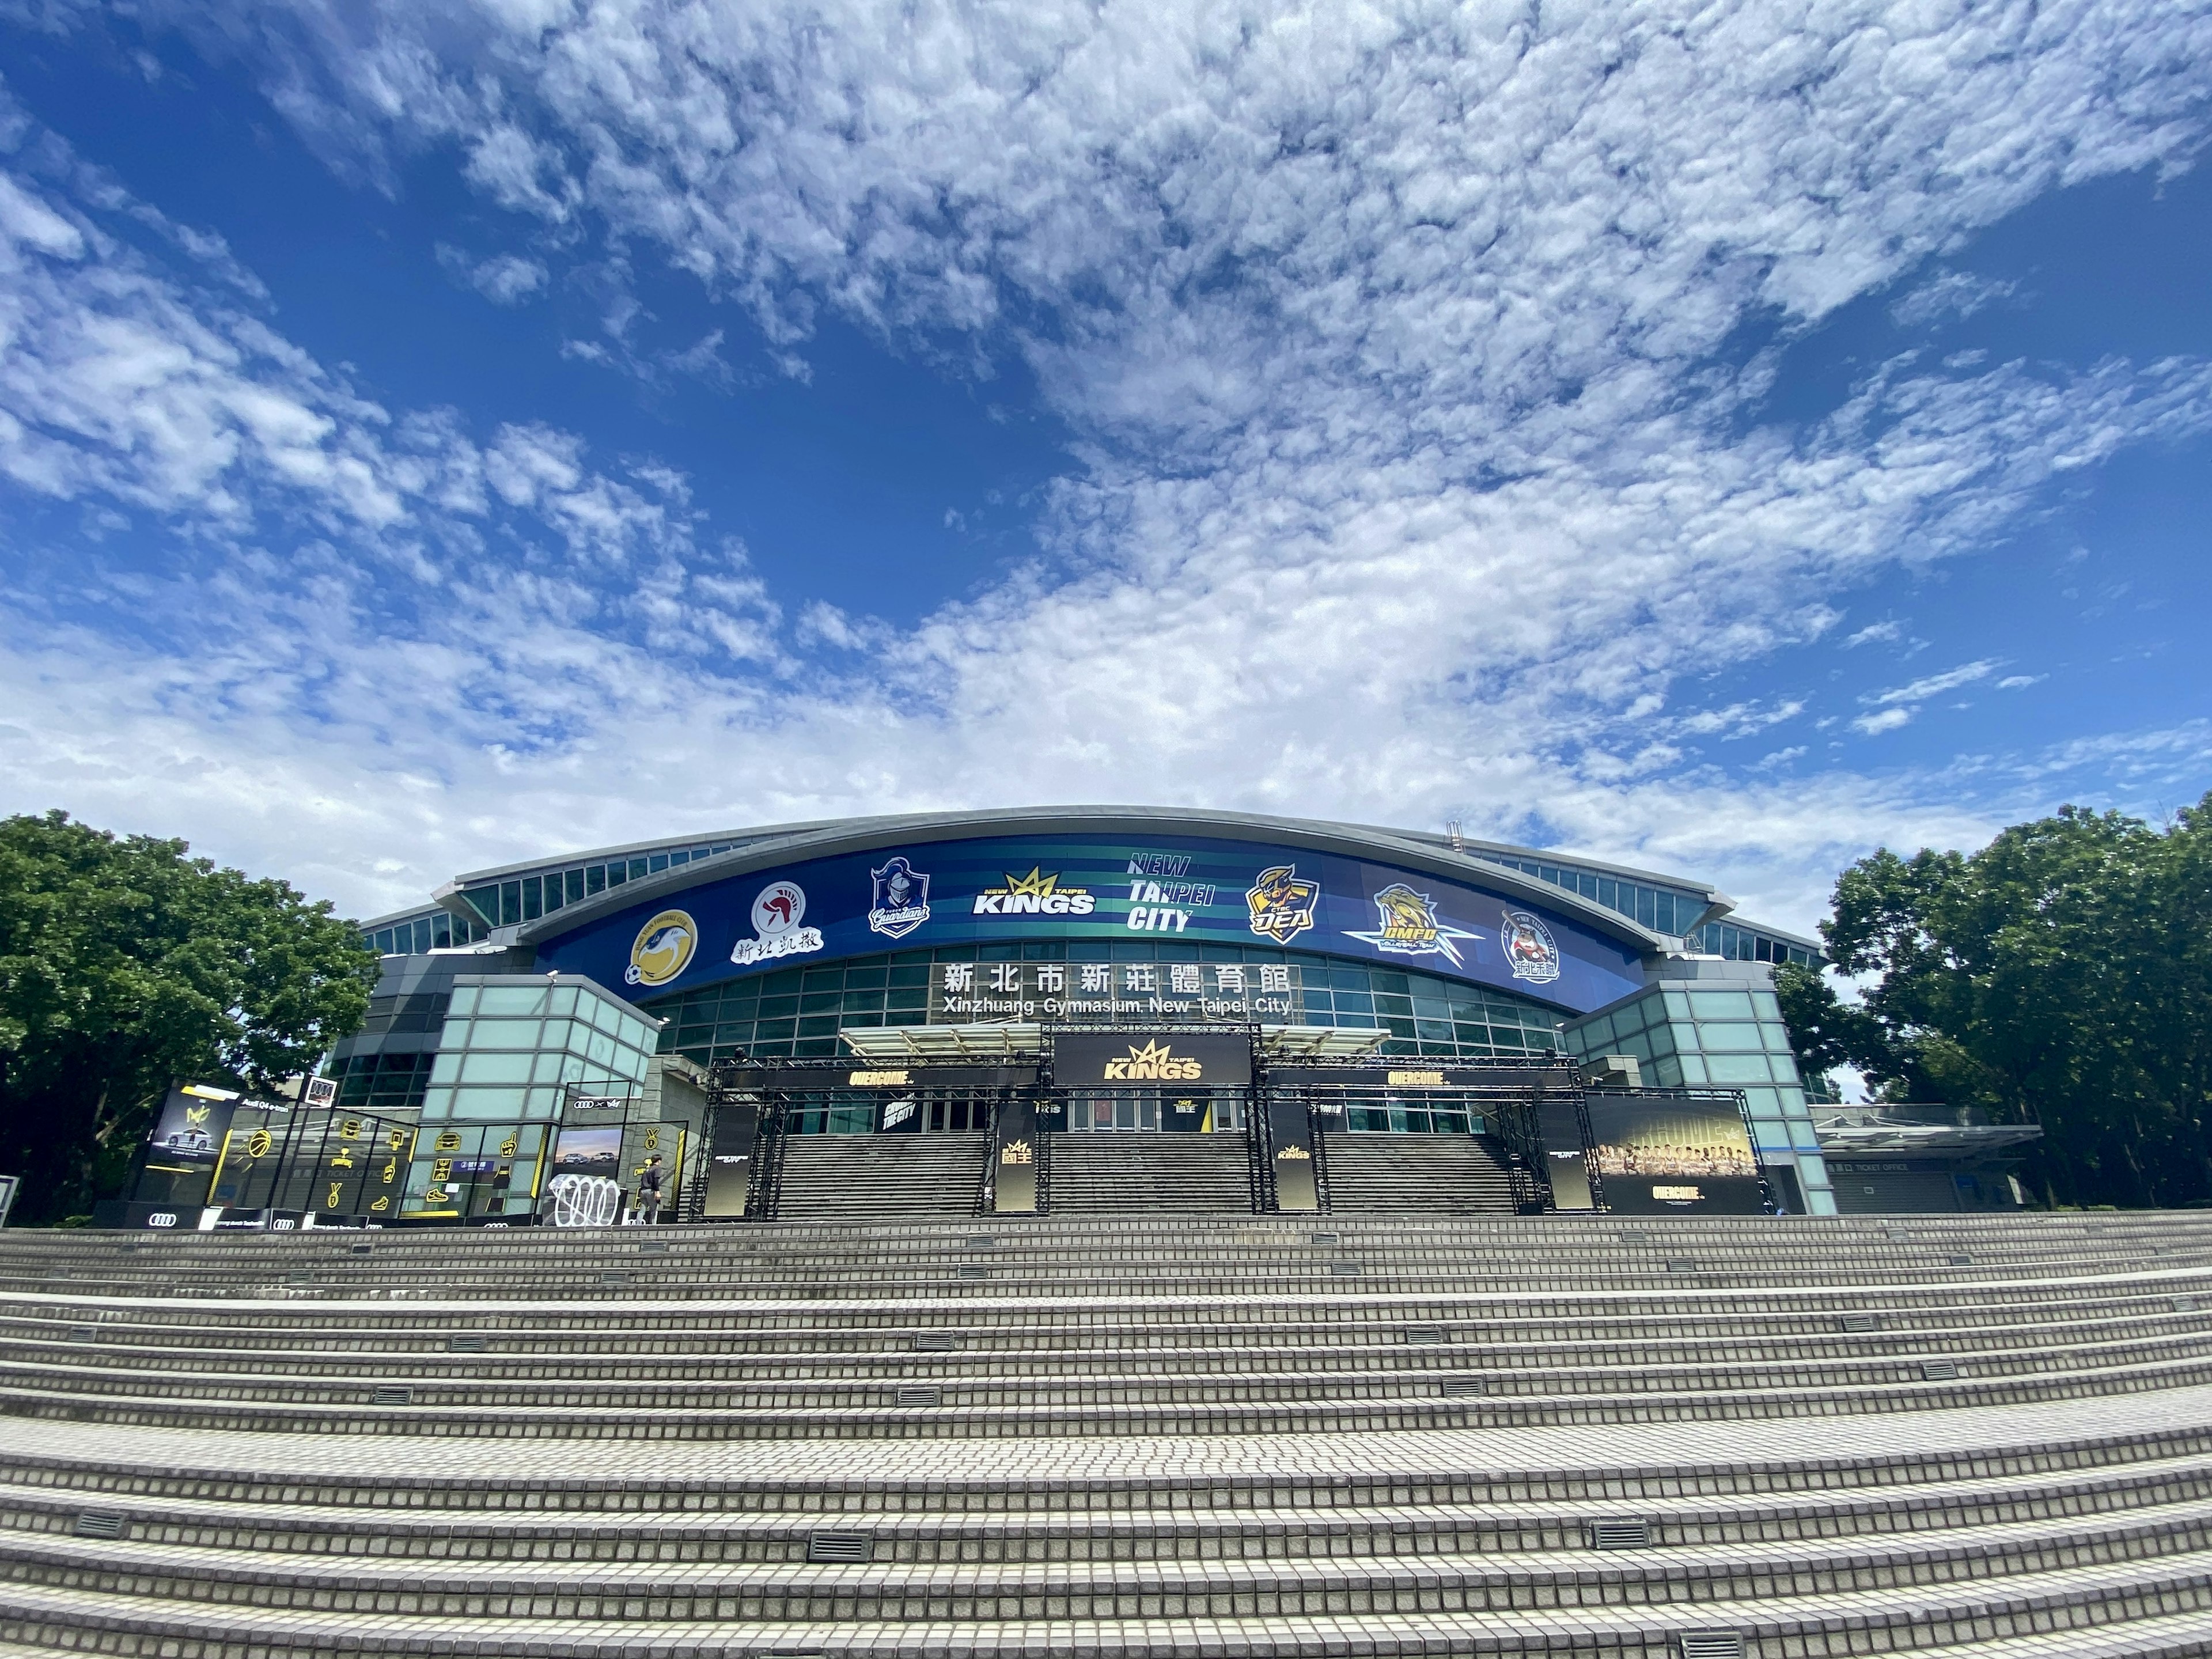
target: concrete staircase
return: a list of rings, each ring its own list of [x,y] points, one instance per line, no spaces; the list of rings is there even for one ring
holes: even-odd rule
[[[804,1221],[892,1220],[971,1215],[976,1209],[990,1138],[986,1133],[931,1134],[815,1134],[793,1137],[787,1142],[777,1211],[779,1218]]]
[[[1251,1212],[1250,1187],[1246,1143],[1242,1134],[1083,1132],[1054,1136],[1049,1172],[1049,1205],[1054,1216],[1071,1217]]]
[[[0,1657],[95,1652],[145,1659],[364,1659],[401,1655],[1403,1656],[1699,1659],[1922,1654],[2016,1659],[2212,1655],[2212,1215],[1954,1218],[1917,1221],[1249,1216],[1088,1220],[1056,1213],[1031,1220],[221,1237],[9,1232],[0,1242]]]
[[[1339,1133],[1327,1135],[1324,1147],[1331,1210],[1337,1214],[1511,1215],[1516,1211],[1510,1175],[1492,1142],[1486,1137]]]

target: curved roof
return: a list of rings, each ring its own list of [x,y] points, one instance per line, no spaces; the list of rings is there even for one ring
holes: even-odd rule
[[[745,845],[605,891],[519,927],[516,942],[531,945],[560,937],[617,909],[729,877],[831,854],[894,848],[914,842],[975,839],[1012,834],[1048,834],[1091,831],[1157,836],[1168,831],[1263,839],[1277,844],[1376,860],[1462,882],[1474,882],[1573,917],[1592,931],[1644,954],[1665,951],[1670,939],[1611,909],[1473,852],[1455,849],[1445,838],[1356,824],[1201,809],[1114,805],[1070,805],[908,814],[779,827],[755,831]],[[456,885],[469,884],[499,872],[485,872],[461,878]]]

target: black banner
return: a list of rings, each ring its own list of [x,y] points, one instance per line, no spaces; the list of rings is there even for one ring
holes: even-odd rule
[[[715,1109],[703,1206],[703,1215],[709,1219],[732,1218],[744,1215],[759,1127],[758,1105],[753,1101],[741,1100],[723,1103]]]
[[[1249,1086],[1252,1074],[1250,1039],[1243,1035],[1206,1034],[1185,1029],[1130,1034],[1061,1034],[1054,1038],[1053,1066],[1054,1086],[1063,1089],[1178,1089]]]
[[[1035,1086],[1038,1068],[1033,1064],[951,1065],[915,1060],[856,1061],[837,1066],[757,1065],[717,1073],[713,1080],[715,1089],[745,1092],[808,1093],[853,1089],[981,1091]]]
[[[1001,1213],[1034,1213],[1037,1205],[1036,1160],[1039,1149],[1038,1125],[1032,1102],[1025,1097],[1011,1097],[1000,1104],[995,1128],[995,1162],[992,1171],[994,1212]]]
[[[1273,1152],[1273,1178],[1277,1211],[1287,1212],[1316,1212],[1319,1209],[1318,1190],[1315,1175],[1310,1119],[1304,1106],[1293,1100],[1275,1099],[1269,1103],[1268,1120]]]
[[[1271,1065],[1267,1071],[1269,1085],[1279,1087],[1411,1091],[1482,1089],[1534,1091],[1547,1073],[1533,1068],[1470,1069],[1421,1064],[1419,1060],[1401,1060],[1385,1065],[1358,1066]]]

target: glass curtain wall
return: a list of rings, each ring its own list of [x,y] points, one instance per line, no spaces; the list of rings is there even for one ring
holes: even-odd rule
[[[931,974],[937,963],[1021,961],[1289,963],[1299,969],[1297,1024],[1385,1029],[1385,1054],[1453,1058],[1552,1052],[1557,1047],[1559,1012],[1533,1002],[1418,973],[1311,954],[1253,947],[1177,945],[1145,941],[1048,941],[889,953],[803,966],[657,1000],[642,1006],[666,1019],[660,1048],[707,1064],[742,1052],[757,1058],[830,1058],[848,1053],[836,1038],[840,1029],[927,1024]]]

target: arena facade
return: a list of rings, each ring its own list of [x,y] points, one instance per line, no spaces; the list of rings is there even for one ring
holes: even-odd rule
[[[1444,834],[1195,809],[1073,806],[822,821],[617,848],[461,875],[423,906],[366,926],[386,970],[368,1027],[332,1056],[341,1107],[429,1129],[489,1164],[562,1121],[580,1090],[623,1094],[680,1060],[714,1066],[1017,1056],[1070,1027],[1250,1033],[1260,1054],[1370,1056],[1442,1068],[1554,1057],[1612,1066],[1649,1090],[1737,1091],[1774,1203],[1796,1213],[1834,1214],[1836,1200],[1771,987],[1774,963],[1817,961],[1815,942],[1743,920],[1711,884]],[[1471,1120],[1437,1097],[1374,1096],[1343,1121],[1348,1133],[1463,1134]],[[1058,1128],[1170,1131],[1176,1102],[1079,1097]],[[865,1133],[889,1128],[880,1112],[819,1111],[796,1127]],[[1188,1122],[1218,1130],[1242,1123],[1225,1098]],[[561,986],[557,1019],[539,979]],[[945,1128],[924,1113],[908,1132]]]

